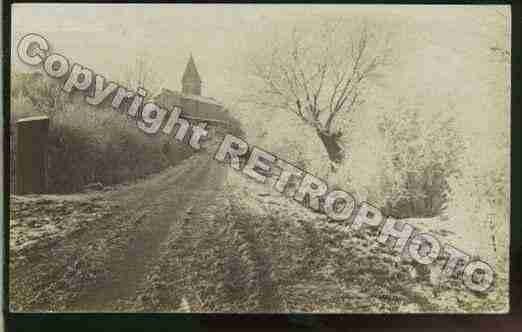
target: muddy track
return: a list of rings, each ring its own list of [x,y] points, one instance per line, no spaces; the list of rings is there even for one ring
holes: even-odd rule
[[[112,218],[98,221],[67,238],[27,254],[28,262],[22,265],[12,265],[10,270],[11,302],[18,310],[29,311],[49,310],[92,311],[133,310],[127,301],[134,298],[139,284],[159,255],[160,245],[170,232],[175,232],[181,216],[192,200],[201,196],[200,191],[204,191],[211,185],[218,189],[222,181],[224,170],[205,155],[197,155],[187,161],[188,166],[183,168],[177,167],[136,185],[117,192],[108,194],[110,200],[117,202],[118,207]],[[204,199],[211,199],[211,195],[206,195]]]
[[[254,296],[253,306],[246,311],[253,312],[270,313],[279,312],[281,308],[281,300],[278,291],[278,286],[272,278],[272,271],[273,271],[270,253],[271,248],[264,247],[254,230],[249,224],[249,220],[236,217],[242,215],[233,208],[232,214],[236,219],[232,228],[235,232],[238,244],[238,255],[242,263],[247,267],[247,271],[246,275],[248,276],[247,285]]]
[[[13,311],[192,312],[232,313],[245,312],[346,312],[395,311],[413,306],[423,311],[436,311],[447,306],[438,302],[433,287],[423,280],[411,280],[409,263],[399,264],[384,246],[377,245],[376,231],[367,229],[357,233],[342,232],[319,216],[300,213],[276,195],[272,198],[263,190],[256,190],[235,173],[227,173],[227,168],[204,155],[197,155],[178,166],[141,182],[103,195],[101,202],[110,202],[116,206],[107,217],[92,221],[60,240],[46,241],[10,256],[10,304]],[[460,300],[468,296],[465,303],[477,303],[477,299],[462,291],[452,291],[448,288],[446,293]],[[253,201],[261,210],[250,209]],[[450,308],[460,308],[461,304],[457,303]]]
[[[105,307],[109,309],[125,310],[125,301],[134,297],[139,282],[157,258],[159,246],[165,238],[169,231],[176,231],[169,229],[172,223],[176,223],[185,206],[192,198],[193,192],[189,190],[179,191],[167,188],[163,191],[150,194],[149,199],[142,198],[148,202],[138,207],[133,214],[137,227],[129,236],[126,248],[117,248],[110,254],[109,271],[111,278],[93,291],[88,292],[72,304],[71,308],[77,307],[83,310],[99,310]],[[171,185],[181,190],[190,186],[205,178],[206,174],[209,170],[207,164],[187,174]]]
[[[277,286],[272,277],[273,271],[269,248],[265,248],[251,226],[251,220],[243,218],[241,213],[234,209],[227,192],[210,185],[201,194],[188,205],[176,224],[170,225],[177,228],[176,232],[171,231],[159,250],[161,254],[154,266],[148,269],[149,273],[142,281],[134,299],[130,300],[134,311],[153,312],[277,312],[281,306]],[[211,195],[215,200],[210,200],[206,195]]]

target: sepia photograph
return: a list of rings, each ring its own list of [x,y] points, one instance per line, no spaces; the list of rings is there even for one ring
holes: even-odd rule
[[[8,231],[7,276],[9,312],[17,313],[78,312],[155,313],[509,313],[511,101],[511,7],[506,5],[202,4],[102,4],[15,3],[11,8],[9,112],[8,162]]]

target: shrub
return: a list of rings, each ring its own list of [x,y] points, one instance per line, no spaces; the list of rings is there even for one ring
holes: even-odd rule
[[[386,152],[383,158],[383,166],[380,187],[384,191],[385,203],[384,209],[386,214],[401,218],[412,217],[432,217],[439,214],[446,208],[450,188],[447,180],[459,172],[458,161],[464,147],[463,142],[456,129],[454,118],[450,116],[444,116],[442,111],[437,112],[431,117],[421,117],[417,108],[411,107],[399,107],[396,112],[383,114],[379,128],[384,140]]]
[[[61,91],[58,82],[47,79],[40,73],[13,73],[11,85],[12,104],[11,109],[11,184],[14,184],[16,128],[16,120],[28,116],[46,114],[50,119],[50,126],[48,142],[47,189],[50,193],[67,193],[81,190],[86,185],[93,182],[99,182],[105,185],[110,185],[137,179],[159,171],[191,154],[183,153],[177,154],[179,149],[171,149],[168,159],[161,147],[168,137],[149,137],[140,132],[134,121],[110,108],[92,107],[83,102],[82,98],[71,98]]]

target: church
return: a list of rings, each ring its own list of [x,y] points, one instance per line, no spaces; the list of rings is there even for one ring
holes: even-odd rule
[[[155,103],[164,108],[170,110],[175,106],[180,107],[185,116],[195,118],[217,120],[227,120],[226,112],[222,104],[213,98],[202,96],[202,86],[203,82],[196,66],[193,56],[191,54],[181,79],[182,87],[181,91],[174,91],[167,89],[163,89],[155,99]]]

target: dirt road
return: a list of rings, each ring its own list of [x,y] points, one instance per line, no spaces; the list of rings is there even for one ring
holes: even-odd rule
[[[455,280],[438,286],[431,283],[430,272],[410,260],[400,260],[386,247],[377,242],[377,230],[366,228],[359,232],[341,231],[323,215],[306,209],[290,198],[286,198],[265,184],[257,183],[211,159],[209,154],[198,154],[175,167],[133,185],[120,187],[108,192],[67,196],[68,202],[61,196],[11,197],[11,238],[9,291],[11,311],[180,312],[472,312],[503,310],[507,298],[503,288],[482,297],[471,293]]]
[[[170,234],[179,232],[182,219],[189,207],[211,201],[222,184],[226,168],[213,161],[205,154],[198,154],[178,166],[137,184],[104,194],[103,199],[113,205],[112,214],[109,218],[103,218],[84,225],[64,239],[36,247],[23,252],[25,259],[20,263],[12,256],[10,267],[10,300],[12,308],[25,311],[57,310],[78,311],[97,311],[130,310],[135,307],[138,287],[152,267],[157,265],[157,261],[161,256],[159,252],[162,243]]]

